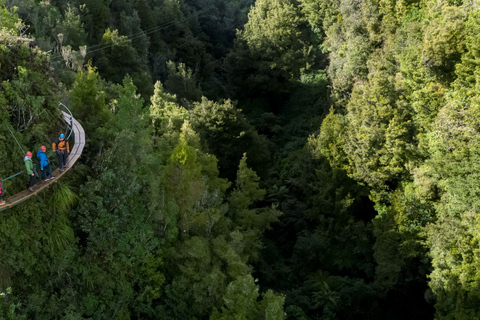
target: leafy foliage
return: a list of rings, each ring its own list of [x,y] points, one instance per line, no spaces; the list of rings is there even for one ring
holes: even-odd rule
[[[66,102],[87,133],[87,146],[81,160],[58,184],[16,207],[3,211],[0,227],[0,318],[4,319],[305,319],[479,319],[478,282],[479,133],[479,57],[480,11],[473,1],[393,0],[230,0],[222,1],[200,0],[68,1],[0,0],[0,177],[23,170],[22,149],[34,151],[64,130],[57,102]],[[25,175],[3,182],[7,198],[25,187]]]
[[[289,0],[274,1],[270,0],[260,0],[255,2],[249,14],[249,19],[245,26],[245,30],[238,32],[234,50],[227,56],[226,65],[230,84],[238,96],[257,96],[262,94],[266,96],[276,95],[288,92],[289,82],[297,77],[303,72],[308,71],[316,62],[318,53],[315,47],[308,43],[309,29],[304,27],[304,20],[297,6]]]

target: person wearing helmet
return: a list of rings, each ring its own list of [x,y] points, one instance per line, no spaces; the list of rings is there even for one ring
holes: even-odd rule
[[[47,181],[55,178],[52,174],[50,163],[50,162],[46,154],[45,155],[46,148],[45,146],[41,146],[40,150],[38,150],[37,154],[37,158],[39,158],[40,162],[40,168],[43,173],[43,177],[45,181]]]
[[[65,140],[65,138],[64,134],[60,134],[59,138],[52,144],[52,148],[54,152],[57,152],[58,164],[60,170],[62,173],[67,166],[66,164],[67,156],[68,155],[66,154],[70,152],[69,148],[69,142]]]
[[[33,191],[33,186],[35,182],[35,176],[33,166],[32,157],[32,153],[29,151],[28,150],[24,159],[25,164],[27,173],[29,175],[29,179],[28,188],[32,193]]]
[[[0,206],[2,206],[6,204],[6,202],[2,200],[4,192],[4,190],[1,180],[0,183]]]

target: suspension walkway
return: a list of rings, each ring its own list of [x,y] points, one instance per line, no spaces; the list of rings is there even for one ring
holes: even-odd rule
[[[35,190],[32,192],[27,189],[10,197],[5,200],[6,204],[0,207],[0,211],[10,208],[36,195],[43,190],[47,188],[52,184],[57,182],[66,172],[72,168],[72,167],[82,154],[85,143],[85,133],[83,128],[81,125],[72,115],[62,111],[64,121],[69,125],[74,137],[74,145],[67,159],[67,169],[66,167],[62,173],[58,168],[53,173],[55,179],[47,181],[42,180],[36,183],[33,189]],[[27,179],[27,175],[25,174],[25,179]]]

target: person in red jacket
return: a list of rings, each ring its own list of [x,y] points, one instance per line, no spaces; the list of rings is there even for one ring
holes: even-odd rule
[[[3,194],[4,194],[4,190],[1,180],[0,182],[0,206],[1,206],[5,205],[5,201],[2,200]]]

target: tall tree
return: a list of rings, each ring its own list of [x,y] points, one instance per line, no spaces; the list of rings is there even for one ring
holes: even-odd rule
[[[237,97],[257,97],[263,95],[273,100],[281,94],[289,91],[290,81],[298,78],[301,73],[307,71],[316,64],[318,56],[317,48],[308,43],[310,29],[305,27],[305,21],[296,5],[288,0],[257,0],[249,12],[248,21],[243,31],[238,31],[234,50],[227,56],[226,65],[229,83]]]

